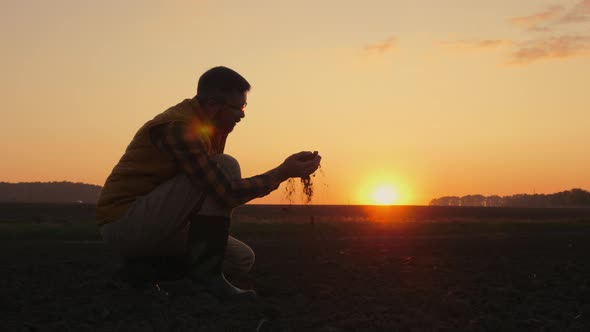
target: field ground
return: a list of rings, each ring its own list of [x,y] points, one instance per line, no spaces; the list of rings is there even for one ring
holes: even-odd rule
[[[265,216],[234,223],[232,233],[250,245],[257,254],[257,262],[249,275],[229,276],[238,286],[255,288],[260,296],[257,301],[224,303],[192,288],[182,281],[161,284],[171,293],[139,292],[128,288],[111,279],[118,266],[118,258],[100,243],[94,224],[61,218],[19,220],[16,224],[12,215],[3,219],[0,214],[0,292],[0,331],[236,331],[370,331],[590,331],[590,221],[584,217],[567,220],[473,220],[438,218],[443,220],[391,222],[314,221],[300,214],[298,223],[277,223]]]

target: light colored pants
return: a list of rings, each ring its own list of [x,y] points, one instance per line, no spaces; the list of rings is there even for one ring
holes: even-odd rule
[[[147,195],[138,197],[128,210],[124,216],[113,222],[101,226],[101,234],[105,242],[126,257],[149,256],[165,256],[185,253],[188,246],[188,231],[189,223],[186,218],[199,202],[204,191],[199,185],[193,182],[185,175],[178,175],[159,186]],[[226,248],[224,267],[225,272],[246,272],[250,270],[254,262],[255,256],[251,248],[233,237],[229,236]],[[207,196],[198,212],[199,215],[220,216],[231,217],[232,210],[218,204],[214,199]],[[233,157],[223,154],[215,156],[219,165],[230,179],[240,178],[241,174],[239,164]]]

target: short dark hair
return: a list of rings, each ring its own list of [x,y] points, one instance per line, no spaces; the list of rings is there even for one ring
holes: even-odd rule
[[[227,96],[234,93],[244,93],[249,91],[251,87],[248,81],[237,72],[229,68],[223,66],[219,66],[207,70],[199,79],[197,89],[197,99],[200,102],[205,102],[210,99],[220,100],[224,101]]]

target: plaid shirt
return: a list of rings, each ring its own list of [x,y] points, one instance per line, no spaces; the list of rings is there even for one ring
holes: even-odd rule
[[[283,180],[276,170],[272,170],[266,173],[249,178],[230,180],[220,168],[205,144],[197,135],[187,135],[188,125],[182,122],[171,122],[151,129],[150,135],[154,144],[163,152],[171,157],[176,163],[182,172],[198,183],[203,184],[207,193],[213,195],[223,204],[230,207],[235,207],[245,203],[255,198],[264,196],[277,189]]]

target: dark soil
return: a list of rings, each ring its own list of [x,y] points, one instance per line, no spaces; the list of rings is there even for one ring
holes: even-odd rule
[[[302,225],[282,228],[275,225],[240,226],[235,235],[253,247],[258,260],[248,276],[230,276],[236,285],[255,288],[260,296],[257,301],[221,302],[184,282],[161,284],[170,294],[154,291],[136,291],[111,279],[117,269],[118,258],[98,241],[28,240],[0,242],[0,316],[0,331],[250,331],[387,331],[590,331],[590,225],[575,227],[493,226],[480,228],[475,222],[462,228],[442,226],[436,223],[417,226],[389,227],[378,224],[359,223],[353,226]]]

